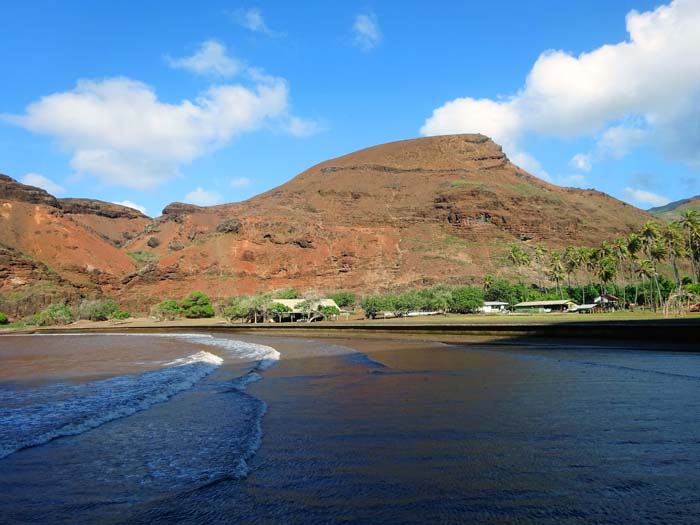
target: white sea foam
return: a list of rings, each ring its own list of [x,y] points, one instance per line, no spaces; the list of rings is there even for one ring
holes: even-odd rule
[[[43,444],[60,437],[80,434],[113,420],[144,410],[157,403],[165,402],[176,394],[188,389],[222,365],[226,356],[241,361],[257,361],[256,366],[248,373],[234,382],[234,389],[244,390],[248,384],[263,379],[257,372],[267,369],[280,359],[280,352],[268,346],[204,334],[121,334],[80,334],[100,337],[115,336],[161,337],[184,340],[193,344],[207,346],[223,350],[223,357],[203,351],[165,363],[162,369],[115,377],[100,381],[78,385],[57,384],[38,389],[20,391],[0,391],[0,459],[22,449]],[[55,337],[74,337],[78,334],[40,334]]]
[[[264,370],[275,364],[280,358],[280,352],[269,346],[226,338],[213,336],[209,334],[184,333],[77,333],[75,334],[14,334],[10,337],[72,337],[81,336],[104,337],[110,336],[121,337],[157,337],[175,339],[184,339],[192,343],[215,347],[225,350],[230,357],[245,361],[260,361],[257,368],[260,370]]]
[[[193,343],[216,347],[225,350],[228,355],[244,361],[259,361],[258,369],[264,370],[275,364],[280,358],[280,353],[272,347],[264,345],[225,338],[217,337],[206,334],[162,334],[162,336],[169,337],[183,338]]]
[[[199,352],[190,356],[174,361],[163,369],[134,374],[124,375],[94,382],[76,385],[53,385],[44,389],[33,390],[30,396],[17,395],[14,405],[0,407],[0,459],[22,449],[42,444],[63,436],[76,435],[97,427],[109,421],[128,416],[136,412],[148,409],[152,405],[166,401],[176,394],[188,389],[218,368],[224,362],[221,358],[207,352]]]

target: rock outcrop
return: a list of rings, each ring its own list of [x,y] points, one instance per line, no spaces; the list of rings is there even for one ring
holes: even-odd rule
[[[3,199],[44,205],[56,208],[60,207],[57,199],[44,190],[33,186],[23,184],[6,175],[0,174],[0,199]]]
[[[92,214],[113,219],[120,218],[130,219],[147,218],[144,214],[137,210],[129,207],[97,200],[73,198],[58,199],[58,205],[66,214]]]

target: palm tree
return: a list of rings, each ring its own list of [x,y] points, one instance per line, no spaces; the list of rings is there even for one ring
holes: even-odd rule
[[[528,265],[530,262],[530,256],[519,246],[515,244],[511,246],[511,250],[509,256],[510,260],[517,266],[520,267]]]
[[[670,257],[676,283],[679,288],[681,287],[681,280],[677,264],[677,258],[685,255],[685,250],[683,234],[680,223],[676,221],[673,221],[664,228],[661,235],[664,248]]]
[[[645,288],[645,281],[647,278],[651,279],[655,273],[654,265],[649,260],[645,259],[637,259],[637,263],[636,274],[641,277],[642,283],[642,288]],[[637,298],[635,298],[635,302],[637,302]]]
[[[577,249],[573,246],[567,246],[563,254],[562,259],[563,264],[567,275],[567,283],[569,288],[571,288],[571,274],[575,272],[579,268],[581,264],[581,260],[580,255]]]
[[[690,209],[686,209],[680,220],[680,225],[685,232],[687,245],[691,262],[692,274],[693,282],[697,284],[700,277],[700,273],[698,267],[698,253],[697,249],[700,239],[700,215],[696,210]]]
[[[638,262],[638,254],[642,247],[642,243],[641,239],[639,235],[635,233],[631,233],[627,238],[627,249],[630,257],[634,262]],[[638,287],[636,279],[635,281],[635,304],[637,304],[638,298]],[[634,273],[635,267],[633,262],[631,269],[632,273]]]
[[[542,278],[541,274],[543,266],[544,261],[544,257],[547,251],[547,249],[539,242],[535,247],[533,257],[537,267],[538,283],[538,287],[542,290]]]
[[[564,267],[562,261],[561,254],[557,252],[552,252],[550,256],[549,276],[555,283],[561,299],[563,300],[562,291],[561,292],[560,282],[563,278],[564,274]]]
[[[665,257],[665,252],[659,242],[661,236],[659,226],[655,221],[648,221],[643,227],[640,234],[643,249],[648,258],[652,263],[654,270],[653,277],[659,297],[659,305],[661,302],[661,294],[658,279],[658,271],[655,263],[661,260]]]
[[[494,280],[494,276],[492,275],[485,275],[484,278],[483,285],[483,289],[484,293],[488,292],[491,287],[492,287]]]
[[[624,237],[616,239],[613,245],[613,252],[616,262],[616,270],[624,271],[625,267],[625,262],[630,256],[628,245],[628,239]],[[626,296],[626,284],[624,281],[622,285],[623,295],[623,303],[627,305]]]
[[[604,296],[607,291],[607,284],[612,281],[613,281],[617,273],[617,267],[614,258],[610,256],[604,256],[598,260],[597,273],[601,283],[601,297]]]
[[[593,249],[588,247],[582,246],[577,247],[578,266],[585,268],[589,275],[589,285],[590,283],[590,272],[594,267],[592,263],[593,253]],[[586,301],[586,289],[585,284],[582,288],[582,301],[585,305]]]

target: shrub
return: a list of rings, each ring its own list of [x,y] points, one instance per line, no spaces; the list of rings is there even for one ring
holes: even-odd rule
[[[97,299],[93,300],[84,300],[79,307],[79,318],[94,321],[104,321],[110,319],[117,318],[116,315],[123,315],[117,303],[111,299]]]
[[[155,253],[144,251],[138,251],[134,252],[129,250],[126,255],[130,256],[135,263],[140,266],[146,265],[157,261],[158,257]]]
[[[362,307],[365,312],[366,317],[371,318],[375,318],[379,314],[387,310],[386,306],[387,306],[385,298],[381,296],[371,296],[364,299],[362,303]]]
[[[68,324],[73,321],[73,315],[70,309],[65,304],[55,304],[48,307],[43,311],[33,317],[33,321],[36,325],[43,326]]]
[[[272,297],[276,299],[300,299],[301,295],[297,291],[295,288],[291,287],[286,289],[278,290],[273,293]]]
[[[167,299],[152,307],[151,312],[152,315],[161,320],[173,320],[182,316],[183,314],[183,310],[178,302],[173,299]]]
[[[0,313],[0,325],[5,325],[9,323],[9,321],[6,315],[2,313]]]
[[[483,290],[479,288],[467,286],[457,288],[453,289],[449,307],[451,311],[455,313],[469,313],[475,311],[483,305],[484,297]]]
[[[320,306],[319,311],[324,318],[325,319],[330,319],[339,315],[341,311],[337,307],[333,306]]]
[[[188,318],[208,318],[214,316],[214,311],[212,305],[208,296],[202,292],[198,291],[191,293],[187,298],[182,301],[182,307],[184,316]]]
[[[131,313],[121,310],[119,310],[113,314],[112,319],[118,319],[120,320],[127,319],[131,317]]]
[[[232,218],[231,219],[227,219],[218,224],[215,230],[220,233],[238,233],[242,225],[238,219]]]
[[[355,306],[357,300],[355,294],[347,291],[340,291],[330,295],[330,298],[333,299],[340,308]]]
[[[226,306],[222,310],[222,315],[231,322],[241,319],[249,319],[252,311],[252,306],[250,298],[246,296],[239,296],[231,298]]]
[[[147,242],[147,244],[150,248],[154,248],[158,247],[161,243],[161,241],[156,237],[150,237]]]
[[[173,241],[169,243],[168,248],[172,251],[179,251],[183,249],[184,249],[185,245],[182,243],[177,241]]]
[[[292,312],[292,309],[283,304],[277,303],[271,303],[267,308],[267,312],[274,317],[277,317],[281,321],[283,314]]]

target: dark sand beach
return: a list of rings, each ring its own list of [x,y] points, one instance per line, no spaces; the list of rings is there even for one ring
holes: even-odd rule
[[[14,399],[14,409],[100,393],[97,383],[152,373],[160,398],[144,403],[150,393],[142,390],[138,409],[85,430],[11,453],[0,461],[0,516],[5,523],[150,522],[231,523],[422,523],[435,521],[457,523],[693,523],[700,512],[700,425],[696,416],[700,407],[700,354],[649,348],[643,344],[526,341],[501,345],[482,341],[439,343],[424,335],[400,338],[282,336],[213,333],[215,339],[244,342],[215,345],[202,338],[136,336],[32,336],[0,338],[3,399]],[[202,351],[223,359],[185,364],[189,379],[169,377],[172,361]],[[246,342],[279,350],[280,360],[262,369],[252,354],[240,354]],[[107,406],[121,403],[132,407],[132,385],[127,384]],[[20,359],[10,349],[25,349],[26,361]],[[84,419],[93,410],[79,407]]]

